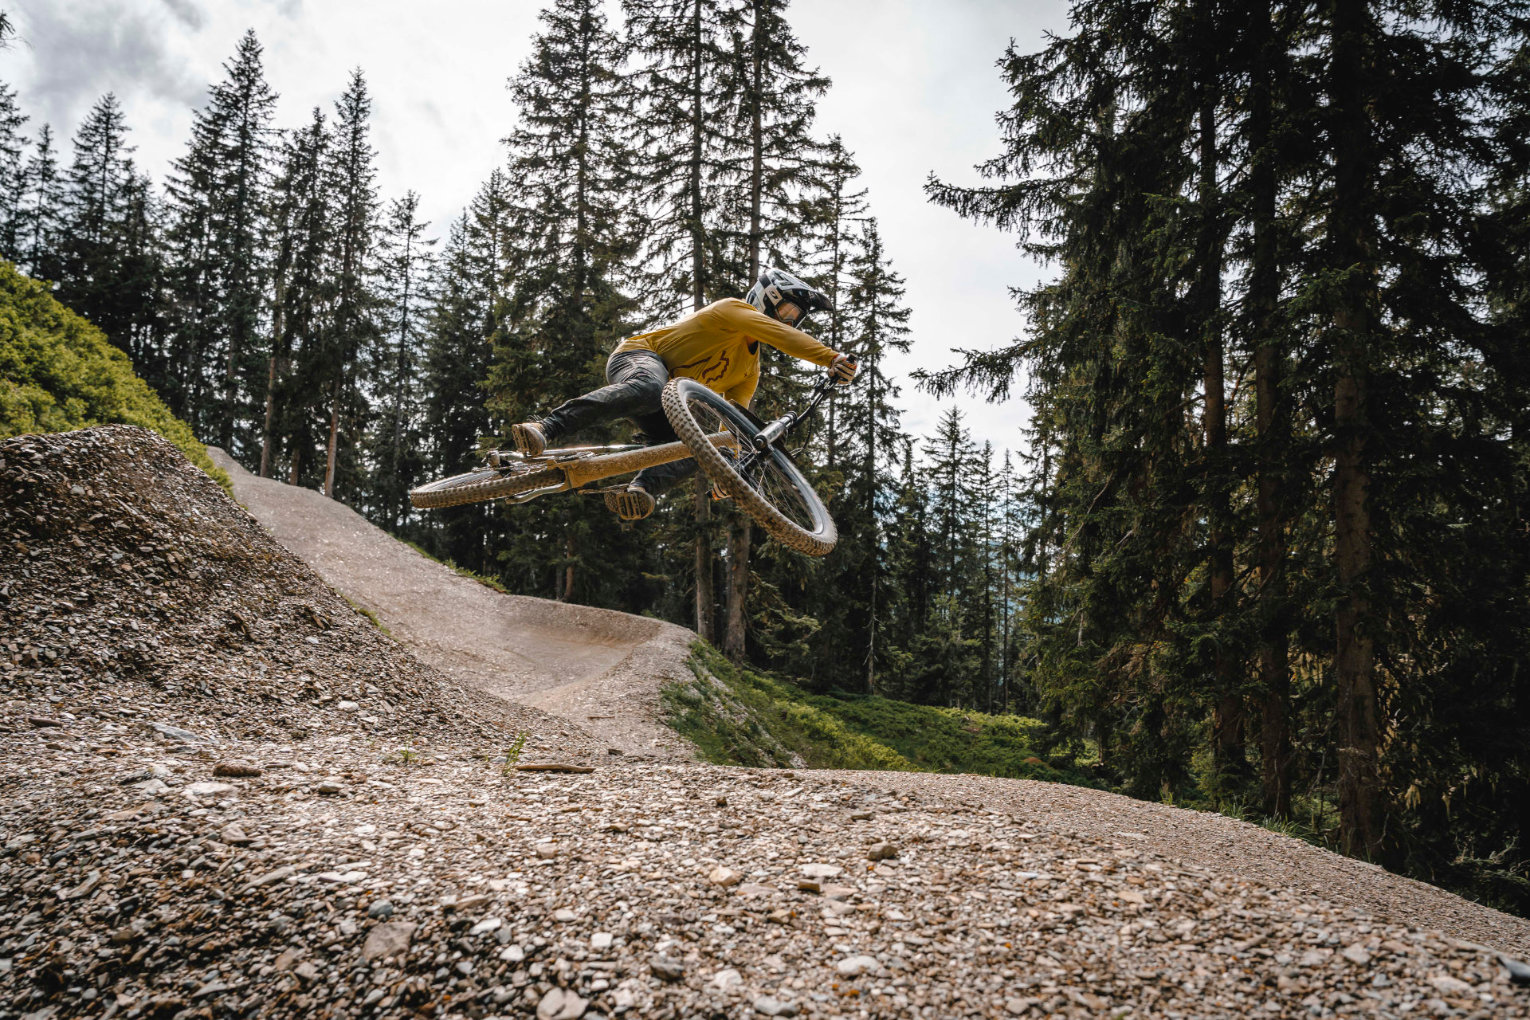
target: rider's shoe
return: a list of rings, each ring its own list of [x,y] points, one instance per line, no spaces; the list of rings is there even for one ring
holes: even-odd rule
[[[512,425],[510,429],[511,437],[518,451],[526,457],[540,457],[546,449],[549,441],[546,424],[538,421],[529,421]]]
[[[653,513],[656,507],[656,499],[645,489],[636,485],[630,485],[625,489],[613,489],[605,492],[605,502],[608,509],[625,521],[633,521],[645,518]]]

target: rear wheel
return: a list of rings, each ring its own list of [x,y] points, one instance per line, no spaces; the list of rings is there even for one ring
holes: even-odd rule
[[[712,482],[737,501],[740,507],[781,543],[807,555],[822,556],[831,551],[837,542],[837,529],[824,504],[788,454],[772,445],[759,452],[751,445],[761,429],[742,408],[693,379],[675,377],[666,385],[662,399],[664,411],[675,431]],[[740,441],[738,453],[716,447],[708,437],[725,430]]]
[[[425,484],[409,492],[411,504],[417,508],[440,508],[507,497],[533,489],[560,483],[563,479],[563,473],[560,469],[519,463],[503,468],[485,468]]]

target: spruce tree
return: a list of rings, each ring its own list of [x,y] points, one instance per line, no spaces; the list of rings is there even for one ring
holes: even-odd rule
[[[370,440],[372,477],[368,492],[371,515],[390,531],[397,531],[409,513],[408,491],[423,480],[425,461],[421,448],[423,396],[418,382],[426,327],[425,310],[428,298],[424,288],[432,273],[434,239],[424,237],[428,224],[417,220],[419,196],[413,190],[389,204],[378,243],[378,289],[383,335],[371,375],[376,407],[376,422]]]
[[[272,189],[270,299],[271,346],[267,365],[260,465],[261,477],[272,477],[280,457],[285,456],[289,481],[296,485],[317,461],[317,433],[312,425],[314,409],[324,403],[318,381],[306,372],[294,372],[294,364],[315,364],[329,323],[334,287],[329,260],[333,228],[326,174],[330,140],[323,112],[315,107],[308,126],[287,133],[279,159],[279,171]]]
[[[173,346],[178,375],[171,404],[235,457],[255,465],[257,411],[269,381],[269,353],[262,318],[269,261],[265,247],[272,140],[270,122],[277,97],[264,81],[260,46],[252,30],[243,35],[232,61],[224,64],[226,79],[210,87],[208,104],[195,115],[188,151],[175,162],[171,182],[171,248],[178,258],[171,272],[175,311]]]
[[[24,171],[27,183],[27,196],[20,214],[21,223],[17,243],[20,260],[33,278],[56,281],[61,273],[61,252],[66,194],[64,180],[60,173],[51,127],[44,124],[38,135],[33,152]]]
[[[509,86],[520,113],[518,127],[506,140],[518,217],[519,270],[506,317],[497,323],[490,376],[491,410],[515,421],[602,384],[606,355],[628,328],[631,304],[621,287],[636,252],[636,221],[628,201],[632,155],[628,145],[632,100],[622,70],[626,60],[625,42],[610,29],[599,4],[591,0],[560,0],[542,13],[543,31],[534,39],[532,56]],[[553,585],[544,591],[562,600],[609,601],[612,566],[627,545],[604,509],[587,500],[570,500],[534,509],[536,525],[521,532],[522,539],[502,554],[524,568],[540,559],[550,567]]]
[[[325,169],[326,187],[332,218],[328,259],[333,279],[333,307],[320,343],[312,353],[308,368],[325,389],[328,417],[323,488],[326,495],[355,493],[363,483],[358,446],[370,414],[370,405],[359,376],[367,359],[379,347],[381,334],[373,275],[377,228],[376,155],[370,144],[371,102],[363,73],[357,68],[336,105],[332,144]]]
[[[15,262],[22,261],[22,240],[24,232],[24,199],[29,188],[28,163],[25,157],[28,140],[21,130],[28,117],[20,111],[15,90],[5,83],[0,81],[0,256]]]
[[[426,396],[424,429],[429,473],[441,477],[468,469],[480,438],[494,433],[489,413],[485,407],[494,301],[490,287],[481,274],[473,251],[476,225],[465,212],[450,228],[433,280],[423,364],[423,388]],[[472,504],[433,513],[424,523],[428,530],[421,538],[437,556],[476,571],[488,572],[487,545],[492,507]]]
[[[722,265],[726,240],[717,227],[722,193],[742,180],[735,119],[729,114],[738,107],[739,79],[727,57],[724,9],[714,0],[622,0],[631,47],[643,60],[634,80],[639,102],[638,150],[642,155],[634,185],[644,204],[648,225],[643,254],[653,279],[645,289],[652,299],[644,311],[655,318],[676,318],[682,309],[697,310],[719,297],[737,293],[738,284]],[[692,546],[696,629],[704,640],[717,637],[713,547],[715,528],[706,485],[699,481],[693,487],[696,524],[689,539]]]
[[[805,48],[796,40],[785,14],[788,0],[750,0],[729,12],[733,64],[740,79],[737,136],[742,142],[741,155],[747,160],[746,185],[730,198],[724,191],[723,209],[735,208],[734,222],[747,224],[739,290],[746,290],[758,279],[766,261],[783,262],[788,243],[797,237],[805,198],[821,187],[815,158],[821,150],[810,133],[815,114],[814,101],[829,88],[829,79],[804,66]],[[730,522],[723,650],[737,660],[744,656],[753,522],[735,511]],[[764,372],[758,401],[765,409],[791,398],[789,384],[796,366]]]
[[[132,174],[129,156],[133,150],[126,142],[127,129],[121,106],[114,94],[108,93],[94,105],[73,140],[74,156],[68,173],[66,270],[71,281],[65,290],[70,299],[65,302],[85,315],[103,303],[94,288],[109,279],[109,241],[123,218]]]

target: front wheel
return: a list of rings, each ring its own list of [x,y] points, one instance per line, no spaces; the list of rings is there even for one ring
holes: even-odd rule
[[[818,495],[787,453],[771,445],[761,452],[751,446],[760,428],[743,409],[698,381],[682,377],[672,379],[663,390],[662,406],[671,424],[709,479],[735,500],[764,529],[787,546],[810,556],[822,556],[832,551],[837,541],[837,528]],[[738,454],[719,449],[709,437],[725,430],[740,441]]]

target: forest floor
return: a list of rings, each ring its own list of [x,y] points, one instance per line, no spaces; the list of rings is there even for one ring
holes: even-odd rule
[[[688,761],[658,735],[651,693],[674,660],[643,681],[645,646],[685,638],[500,595],[456,612],[477,636],[511,616],[517,643],[550,629],[554,648],[519,644],[509,666],[431,655],[444,638],[414,632],[371,589],[345,592],[393,633],[384,634],[159,437],[138,428],[111,427],[0,442],[0,972],[0,1019],[455,1016],[459,1017],[1032,1016],[1530,1016],[1530,989],[1513,984],[1504,956],[1530,953],[1530,923],[1247,824],[1058,784],[930,774],[727,768]],[[336,509],[326,554],[401,590],[381,552],[372,564],[348,554],[345,533],[371,535]],[[570,689],[600,700],[600,681],[631,669],[630,701],[546,699],[553,712],[519,702]],[[629,704],[629,731],[592,732],[589,718]],[[444,585],[400,597],[401,609],[454,597]]]

